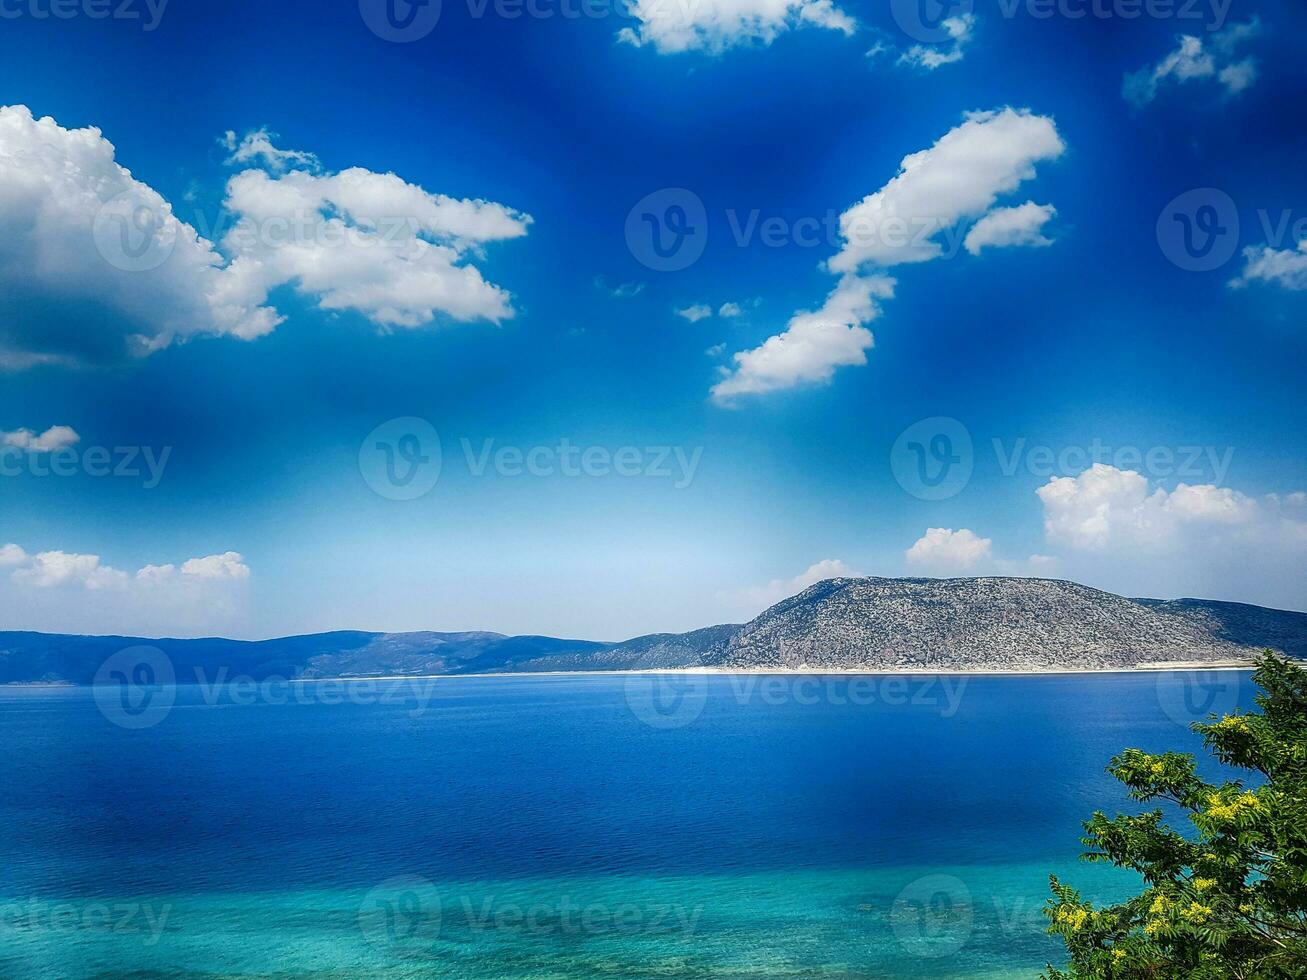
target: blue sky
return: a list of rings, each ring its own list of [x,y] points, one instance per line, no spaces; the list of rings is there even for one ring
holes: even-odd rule
[[[737,0],[589,7],[538,0],[534,17],[505,4],[445,0],[430,34],[398,44],[372,31],[378,5],[170,1],[155,18],[142,0],[103,20],[90,0],[49,18],[47,0],[2,0],[0,14],[0,419],[7,468],[0,478],[0,615],[6,628],[258,636],[326,629],[488,629],[608,638],[742,619],[825,574],[1048,574],[1137,595],[1198,595],[1307,609],[1307,333],[1307,214],[1300,119],[1307,73],[1294,47],[1307,15],[1287,2],[1134,7],[986,3],[946,10],[923,40],[916,4]],[[141,206],[163,253],[116,257],[104,231]],[[647,234],[657,224],[669,250],[684,206],[691,234],[663,261]],[[67,475],[43,475],[59,453]]]

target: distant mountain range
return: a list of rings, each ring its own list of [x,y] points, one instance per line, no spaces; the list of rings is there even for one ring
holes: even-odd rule
[[[115,652],[135,644],[158,647],[172,660],[179,678],[193,677],[197,668],[210,680],[224,667],[230,677],[345,677],[710,667],[726,669],[995,669],[1012,670],[1125,668],[1177,662],[1227,663],[1245,661],[1267,647],[1300,658],[1307,657],[1307,614],[1219,601],[1131,599],[1065,581],[992,577],[951,579],[839,578],[821,582],[771,607],[748,623],[716,626],[680,634],[654,634],[616,643],[480,632],[383,633],[342,631],[258,641],[75,636],[25,632],[0,632],[0,683],[91,683],[100,665]]]

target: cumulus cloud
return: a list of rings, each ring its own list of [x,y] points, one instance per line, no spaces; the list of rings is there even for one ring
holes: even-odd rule
[[[909,565],[939,572],[966,572],[975,568],[977,564],[992,558],[992,539],[981,538],[969,529],[931,528],[904,553]]]
[[[1205,40],[1191,35],[1180,35],[1177,48],[1155,65],[1147,66],[1124,77],[1122,91],[1123,97],[1138,109],[1156,99],[1160,85],[1167,83],[1181,84],[1198,79],[1215,78],[1227,95],[1235,95],[1249,87],[1256,80],[1257,62],[1250,56],[1234,62],[1233,57],[1236,47],[1261,32],[1260,21],[1255,17],[1250,21],[1233,25]]]
[[[993,209],[976,222],[967,233],[963,245],[970,254],[977,255],[985,247],[1044,247],[1052,244],[1051,240],[1043,235],[1042,230],[1045,224],[1056,215],[1056,209],[1051,205],[1039,205],[1029,201],[1019,206]]]
[[[179,568],[172,564],[145,566],[136,573],[135,577],[139,582],[162,583],[188,577],[194,581],[206,580],[217,581],[246,581],[250,575],[250,569],[244,562],[243,556],[235,551],[187,560]]]
[[[981,218],[999,198],[1036,176],[1035,164],[1060,157],[1066,148],[1051,118],[1011,107],[1000,110],[973,112],[929,148],[904,157],[898,174],[880,189],[840,214],[840,229],[845,245],[828,263],[834,272],[849,273],[869,264],[883,267],[934,260],[946,252],[940,236],[961,222]]]
[[[1055,477],[1037,491],[1044,508],[1045,531],[1050,542],[1090,551],[1133,548],[1168,550],[1195,544],[1215,544],[1221,537],[1246,543],[1269,542],[1288,533],[1289,538],[1307,541],[1307,524],[1293,514],[1294,495],[1283,504],[1278,497],[1254,498],[1227,486],[1179,484],[1173,491],[1151,486],[1146,478],[1136,472],[1098,463],[1076,477]]]
[[[170,204],[116,161],[116,149],[96,128],[66,129],[50,118],[36,119],[25,106],[0,107],[0,368],[19,369],[41,364],[104,363],[147,354],[195,336],[227,336],[250,340],[272,332],[284,318],[269,304],[270,291],[288,284],[326,310],[354,310],[384,328],[421,326],[439,317],[499,322],[513,315],[509,293],[485,280],[474,262],[488,243],[524,236],[532,219],[501,204],[430,193],[393,175],[356,169],[324,174],[311,154],[275,148],[266,129],[227,139],[233,163],[252,165],[230,180],[225,204],[237,221],[220,244],[212,243],[175,215]]]
[[[732,405],[738,396],[776,391],[799,384],[828,382],[837,367],[866,364],[866,350],[874,344],[873,334],[864,325],[877,317],[881,311],[877,301],[892,298],[895,281],[886,276],[863,277],[850,275],[843,278],[818,310],[795,313],[782,333],[769,338],[759,347],[733,354],[734,367],[711,389],[712,398],[720,404]]]
[[[181,574],[201,579],[211,579],[243,581],[249,578],[250,570],[240,553],[230,551],[225,553],[187,560],[181,567]]]
[[[268,333],[280,321],[276,311],[261,305],[261,297],[192,226],[176,219],[168,202],[115,161],[115,147],[95,128],[65,129],[49,117],[37,120],[25,106],[0,106],[0,368],[23,368],[38,364],[100,362],[148,352],[193,335],[229,335],[248,339]]]
[[[726,318],[732,318],[741,316],[743,311],[740,305],[734,302],[728,302],[721,305],[718,311],[718,316]]]
[[[662,55],[696,50],[716,55],[732,47],[754,44],[769,45],[782,33],[805,26],[825,28],[850,36],[857,30],[857,22],[830,0],[695,0],[691,2],[669,2],[665,0],[634,0],[628,11],[639,23],[618,32],[618,40],[636,46],[652,45]]]
[[[675,314],[693,323],[711,317],[713,314],[711,307],[700,303],[681,308],[675,310]]]
[[[1042,226],[1025,207],[992,210],[998,199],[1035,176],[1035,163],[1058,158],[1066,148],[1051,118],[1010,108],[972,113],[929,148],[903,158],[898,174],[880,189],[840,214],[841,249],[826,265],[843,277],[819,310],[795,313],[784,330],[755,348],[734,354],[734,365],[710,391],[717,403],[730,406],[738,396],[782,390],[799,384],[828,382],[837,367],[862,365],[875,338],[865,325],[881,313],[877,301],[892,298],[896,280],[875,271],[896,265],[929,261],[946,254],[941,237],[968,221],[980,220],[974,252],[987,245],[1043,244]]]
[[[1292,291],[1307,291],[1307,238],[1299,241],[1296,248],[1276,249],[1268,245],[1252,246],[1243,249],[1244,267],[1238,276],[1229,283],[1233,288],[1241,288],[1255,282],[1273,284]]]
[[[18,584],[35,588],[51,588],[73,584],[92,590],[123,587],[127,581],[126,573],[101,564],[99,556],[87,554],[71,554],[60,551],[47,551],[32,556],[19,567],[11,573],[12,580]]]
[[[739,614],[745,617],[750,617],[784,599],[788,598],[821,581],[834,578],[856,577],[860,574],[840,559],[825,559],[815,563],[795,577],[786,579],[774,579],[764,584],[719,594],[719,598],[725,601],[732,611],[731,615]]]
[[[186,560],[179,569],[176,565],[147,565],[132,575],[102,563],[99,555],[68,553],[56,550],[29,554],[19,545],[11,543],[0,548],[0,566],[12,568],[10,578],[17,585],[45,590],[65,586],[77,586],[92,590],[125,588],[133,581],[147,585],[157,585],[182,577],[192,581],[209,580],[243,581],[249,578],[250,570],[239,553],[231,552]]]
[[[249,168],[228,182],[226,206],[238,219],[222,244],[243,272],[245,281],[262,296],[278,286],[289,283],[325,310],[353,310],[384,328],[419,328],[442,314],[458,321],[487,320],[496,324],[514,315],[508,291],[486,281],[471,260],[486,244],[525,236],[532,218],[503,205],[483,200],[457,199],[427,191],[394,175],[353,168],[334,174],[295,169],[285,173]]]
[[[949,41],[938,45],[928,45],[918,44],[911,47],[900,56],[897,63],[931,70],[962,60],[965,46],[971,41],[976,22],[975,15],[970,12],[947,18],[939,25],[948,33]],[[875,47],[867,55],[874,57]]]
[[[81,440],[76,431],[70,427],[59,425],[50,427],[40,434],[25,428],[0,433],[0,445],[34,453],[48,453],[72,446]]]

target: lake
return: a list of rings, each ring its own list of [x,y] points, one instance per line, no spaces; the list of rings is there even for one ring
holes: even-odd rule
[[[1051,871],[1099,899],[1119,899],[1137,884],[1125,872],[1079,862],[1081,823],[1093,811],[1133,807],[1103,767],[1122,747],[1199,752],[1202,742],[1185,727],[1206,712],[1253,704],[1247,672],[1025,676],[550,676],[438,678],[358,683],[185,685],[146,696],[112,688],[0,688],[0,976],[9,977],[781,977],[1035,977],[1046,962],[1063,962],[1061,942],[1045,935],[1042,908]]]

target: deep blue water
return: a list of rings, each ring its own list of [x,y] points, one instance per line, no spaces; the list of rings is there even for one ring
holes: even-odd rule
[[[112,976],[823,977],[1032,975],[1061,953],[1038,914],[1051,870],[1110,900],[1130,889],[1129,875],[1079,862],[1081,823],[1093,810],[1132,807],[1102,767],[1122,747],[1200,751],[1201,743],[1183,724],[1203,710],[1252,705],[1249,675],[1134,674],[945,678],[830,678],[555,676],[312,685],[253,691],[182,686],[171,709],[138,731],[122,728],[102,690],[0,687],[0,976]]]

